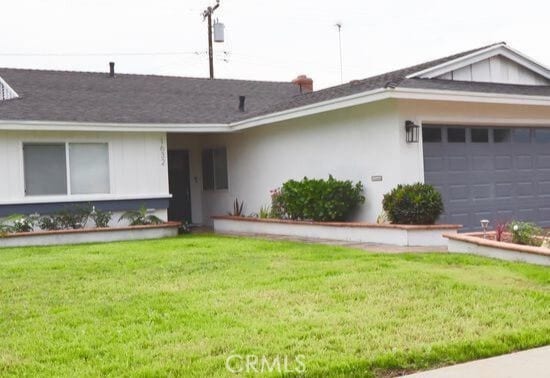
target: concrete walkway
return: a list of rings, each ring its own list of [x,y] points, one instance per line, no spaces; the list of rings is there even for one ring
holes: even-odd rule
[[[468,377],[485,378],[546,378],[550,377],[550,346],[539,348],[466,363],[456,365],[425,372],[416,373],[404,377],[417,378],[464,378]]]

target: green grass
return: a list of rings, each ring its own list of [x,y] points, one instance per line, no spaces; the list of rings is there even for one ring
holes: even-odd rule
[[[225,361],[230,354],[289,357],[291,369],[296,356],[303,355],[307,376],[388,376],[550,344],[550,272],[548,268],[462,255],[442,254],[417,254],[383,255],[336,247],[209,236],[184,236],[158,241],[0,250],[0,375],[35,376],[226,376]]]

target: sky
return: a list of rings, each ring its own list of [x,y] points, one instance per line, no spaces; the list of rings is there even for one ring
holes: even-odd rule
[[[303,73],[313,78],[315,89],[341,84],[338,33],[336,23],[342,23],[343,82],[359,79],[496,42],[503,41],[541,63],[550,66],[550,51],[548,47],[550,2],[546,0],[507,1],[503,0],[463,0],[456,2],[437,0],[341,0],[337,1],[317,0],[222,0],[214,16],[225,24],[225,43],[215,44],[215,78],[289,81]],[[2,0],[2,36],[0,40],[0,67],[7,67],[91,71],[108,71],[108,61],[116,61],[116,72],[201,77],[208,77],[207,26],[201,15],[206,6],[215,5],[215,0]]]

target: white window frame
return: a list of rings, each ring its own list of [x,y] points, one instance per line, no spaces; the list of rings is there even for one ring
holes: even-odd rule
[[[89,197],[108,196],[112,194],[112,183],[113,179],[112,172],[113,172],[112,159],[111,145],[108,141],[84,140],[77,139],[72,141],[46,140],[22,141],[20,146],[21,156],[21,175],[22,185],[24,192],[24,197],[28,199],[53,198],[81,197],[85,198]],[[24,145],[44,145],[46,144],[63,144],[65,148],[67,190],[67,194],[49,195],[28,195],[26,188],[24,162]],[[107,145],[108,163],[108,191],[104,193],[76,194],[72,193],[71,183],[70,160],[69,144],[98,144]]]

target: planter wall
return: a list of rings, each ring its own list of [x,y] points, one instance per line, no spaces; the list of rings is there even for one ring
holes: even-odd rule
[[[362,223],[340,222],[309,222],[224,216],[213,217],[214,232],[224,234],[249,235],[271,235],[328,240],[396,245],[401,246],[445,246],[448,241],[442,237],[443,233],[456,233],[461,225],[428,225],[424,226],[408,225],[385,225]]]
[[[97,228],[73,230],[45,231],[41,231],[25,233],[9,234],[0,238],[0,247],[16,247],[35,246],[96,243],[121,241],[155,239],[177,236],[178,232],[179,222],[169,222],[160,225],[117,227],[109,228]]]
[[[447,234],[443,235],[448,239],[448,252],[473,254],[486,257],[495,258],[508,261],[517,261],[530,263],[540,265],[550,266],[550,249],[539,247],[527,246],[519,245],[511,243],[501,242],[483,238],[481,233],[470,233],[466,234]],[[487,234],[492,236],[492,233]]]

